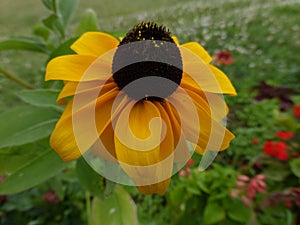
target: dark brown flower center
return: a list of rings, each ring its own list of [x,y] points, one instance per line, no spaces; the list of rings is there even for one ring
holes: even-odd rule
[[[114,56],[113,63],[113,78],[118,87],[124,91],[129,96],[137,100],[144,99],[152,101],[161,101],[173,93],[180,84],[182,77],[182,60],[180,52],[169,31],[163,26],[158,26],[157,24],[148,22],[146,23],[143,22],[138,24],[131,30],[127,34],[122,40],[119,45]]]

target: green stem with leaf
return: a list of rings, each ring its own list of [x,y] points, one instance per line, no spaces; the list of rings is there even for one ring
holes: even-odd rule
[[[12,80],[21,86],[28,89],[35,89],[35,87],[34,87],[25,81],[19,78],[13,74],[6,70],[1,67],[0,68],[0,73],[1,73],[9,79]]]

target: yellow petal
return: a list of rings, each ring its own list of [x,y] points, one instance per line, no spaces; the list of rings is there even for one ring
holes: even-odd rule
[[[65,56],[60,56],[53,59],[49,62],[46,68],[46,73],[45,80],[59,80],[76,81],[80,81],[83,75],[91,64],[96,60],[96,58],[92,56],[67,55],[63,55]]]
[[[212,59],[208,52],[198,43],[196,42],[190,42],[180,45],[185,48],[190,50],[191,51],[204,61],[204,62],[208,64],[209,63],[213,60]]]
[[[130,110],[131,106],[124,110],[118,119],[115,132],[115,140],[116,154],[120,164],[123,169],[135,182],[141,192],[146,193],[164,193],[169,181],[168,181],[172,174],[174,143],[171,124],[167,114],[162,107],[149,101],[138,101]],[[122,116],[130,112],[128,123],[125,121],[128,116]]]
[[[222,72],[211,65],[206,63],[195,54],[180,45],[180,49],[183,60],[183,77],[181,82],[190,83],[188,84],[195,83],[202,91],[215,93],[226,94],[236,95],[236,92],[230,81],[226,75]]]
[[[74,43],[71,47],[74,51],[80,55],[90,55],[98,57],[104,54],[108,51],[112,49],[117,47],[119,43],[116,38],[108,34],[100,32],[86,32],[77,40]]]
[[[114,130],[111,122],[109,124],[104,130],[100,136],[100,139],[94,144],[93,149],[93,154],[100,158],[108,161],[111,162],[117,163],[116,153],[115,153],[114,134]]]
[[[186,104],[188,96],[176,91],[169,97],[172,101],[176,100],[177,104],[177,108],[181,110],[181,121],[183,130],[186,137],[190,142],[195,143],[205,150],[207,149],[215,151],[225,150],[229,146],[230,142],[234,137],[234,135],[218,122],[213,119],[208,111],[206,107],[202,106],[192,98],[194,106],[195,111],[196,110],[198,118],[193,118],[194,115],[191,114],[192,107]],[[174,98],[174,100],[171,99]]]
[[[207,92],[204,92],[185,86],[185,90],[193,100],[195,102],[202,107],[210,114],[213,119],[219,122],[223,120],[226,116],[228,113],[228,108],[223,98],[216,94]]]
[[[97,80],[101,80],[105,82],[111,77],[112,69],[112,62],[114,51],[110,51],[110,52],[101,57],[97,58],[93,56],[79,55],[66,55],[57,57],[51,60],[48,64],[46,69],[46,73],[45,80],[57,80],[72,81],[79,82]]]
[[[68,161],[73,160],[79,157],[92,146],[92,145],[98,138],[101,133],[109,123],[111,119],[111,108],[115,98],[119,92],[116,88],[99,97],[94,103],[90,103],[84,106],[77,108],[77,104],[72,103],[77,101],[73,99],[68,103],[66,108],[58,122],[52,134],[50,139],[50,143],[52,147],[61,157],[64,161]]]
[[[67,97],[80,94],[85,95],[86,99],[86,103],[91,97],[91,101],[95,99],[95,97],[97,97],[115,88],[116,84],[113,82],[109,81],[109,82],[105,84],[101,81],[80,82],[80,86],[78,82],[72,82],[70,81],[65,84],[57,99],[57,104],[61,105],[66,103],[66,97]]]
[[[177,36],[172,36],[173,41],[174,39],[175,44],[179,45],[180,44],[178,39]]]
[[[174,162],[186,162],[191,156],[188,148],[186,143],[186,139],[182,130],[179,117],[178,114],[172,105],[166,100],[165,99],[164,106],[164,107],[169,117],[172,126],[174,139],[174,146],[176,149],[174,152]]]
[[[225,94],[229,94],[235,96],[237,95],[236,91],[228,77],[219,69],[216,67],[212,65],[209,65],[210,70],[212,71],[217,80],[219,84],[222,89],[222,92]]]

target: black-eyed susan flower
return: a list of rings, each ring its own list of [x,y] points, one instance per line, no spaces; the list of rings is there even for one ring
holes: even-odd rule
[[[179,162],[185,164],[190,157],[191,152],[187,145],[192,146],[195,151],[203,155],[207,150],[214,151],[225,150],[235,136],[224,127],[222,122],[228,113],[228,109],[221,95],[223,94],[236,95],[235,89],[225,74],[211,64],[212,59],[202,46],[194,41],[180,45],[176,37],[172,36],[166,28],[149,22],[135,25],[120,42],[111,35],[100,32],[88,32],[82,35],[71,47],[77,54],[60,56],[51,60],[46,69],[46,80],[63,80],[65,84],[57,100],[58,104],[67,104],[65,109],[52,134],[50,140],[51,145],[64,161],[74,160],[90,152],[93,156],[101,158],[119,166],[127,174],[142,193],[164,193],[175,170],[173,164]],[[67,103],[67,97],[71,97]]]

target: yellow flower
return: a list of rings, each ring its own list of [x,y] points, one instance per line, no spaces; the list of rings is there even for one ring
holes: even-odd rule
[[[187,140],[198,154],[203,154],[206,150],[217,151],[225,150],[235,136],[221,124],[228,112],[227,106],[223,99],[222,94],[236,95],[235,89],[226,75],[210,63],[212,59],[202,46],[194,41],[180,45],[176,37],[172,36],[164,26],[144,22],[135,26],[120,42],[111,35],[100,32],[88,32],[82,35],[71,47],[77,54],[60,56],[51,60],[46,69],[46,80],[63,80],[65,84],[57,100],[57,104],[67,104],[65,109],[52,134],[50,140],[51,145],[64,161],[74,160],[89,152],[95,157],[99,157],[122,168],[142,193],[146,194],[155,193],[161,194],[165,192],[174,171],[173,164],[179,162],[185,163],[190,157],[191,152],[187,146]],[[66,98],[71,98],[67,103]]]

